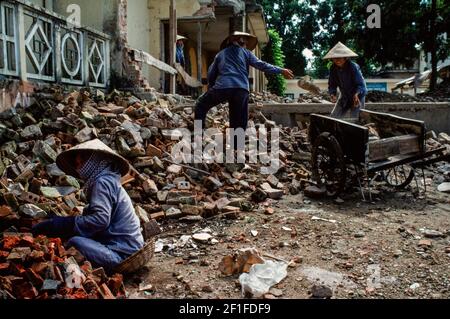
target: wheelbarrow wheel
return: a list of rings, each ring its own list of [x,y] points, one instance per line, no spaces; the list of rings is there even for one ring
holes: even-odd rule
[[[318,136],[314,142],[312,154],[312,173],[313,179],[317,182],[320,187],[325,187],[328,196],[332,197],[336,197],[344,190],[346,179],[346,165],[344,155],[341,146],[335,137],[329,133],[325,132]]]
[[[407,165],[401,165],[392,168],[388,170],[384,171],[384,178],[387,184],[394,188],[401,189],[406,187],[410,184],[414,177],[414,170],[411,166]]]

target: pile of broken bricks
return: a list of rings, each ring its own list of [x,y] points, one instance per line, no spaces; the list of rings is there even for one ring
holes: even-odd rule
[[[59,239],[35,238],[28,234],[32,226],[42,219],[53,216],[75,216],[81,214],[85,205],[85,198],[78,180],[63,173],[54,162],[59,153],[81,143],[97,138],[128,159],[133,168],[131,175],[124,179],[124,186],[134,203],[136,212],[144,228],[152,220],[189,223],[220,215],[235,217],[240,213],[254,210],[260,205],[266,209],[266,214],[274,213],[269,205],[286,194],[297,195],[310,185],[310,148],[307,131],[296,128],[280,128],[280,168],[275,175],[260,175],[260,164],[212,164],[178,165],[173,163],[169,155],[177,141],[172,140],[172,129],[194,128],[194,102],[181,96],[154,93],[149,101],[141,100],[130,94],[116,91],[108,94],[88,89],[66,93],[62,87],[55,86],[37,91],[29,108],[16,107],[0,114],[0,260],[0,297],[19,298],[45,298],[53,296],[67,298],[124,297],[120,274],[108,279],[101,270],[92,270],[88,262],[72,250],[65,251]],[[228,108],[223,105],[212,110],[208,118],[208,126],[223,130],[227,128]],[[67,288],[65,272],[69,265],[77,265],[87,284],[78,290]],[[275,127],[275,123],[267,119],[256,109],[250,116],[249,127]],[[440,134],[427,142],[450,145],[450,137]]]
[[[193,128],[193,102],[177,95],[155,94],[151,101],[141,100],[130,94],[116,91],[108,94],[89,89],[64,93],[63,88],[55,86],[36,91],[30,107],[10,109],[0,114],[0,248],[0,263],[1,295],[11,298],[46,298],[55,297],[69,298],[120,297],[125,294],[118,288],[119,276],[108,279],[103,275],[100,280],[88,281],[94,288],[83,287],[78,290],[68,290],[64,271],[69,263],[75,265],[74,261],[64,250],[59,239],[35,238],[29,235],[31,227],[43,219],[55,216],[75,216],[82,213],[85,203],[81,182],[71,176],[66,175],[57,167],[55,160],[59,153],[81,143],[97,138],[128,159],[132,166],[132,174],[124,180],[124,186],[134,202],[136,213],[145,229],[150,220],[188,222],[195,222],[221,214],[232,216],[254,209],[258,203],[279,199],[286,193],[298,194],[309,176],[308,168],[310,155],[306,132],[295,129],[283,129],[280,140],[280,155],[281,167],[276,176],[260,176],[258,165],[234,164],[197,165],[197,168],[172,163],[169,154],[176,141],[172,141],[171,128]],[[223,105],[217,108],[208,118],[209,125],[222,129],[227,128],[227,107]],[[273,128],[274,124],[255,112],[249,125],[264,125]],[[86,280],[102,271],[94,270],[77,260],[81,272]],[[52,263],[46,269],[44,263]]]
[[[78,180],[63,173],[54,162],[59,153],[78,144],[97,138],[129,160],[134,169],[125,187],[135,204],[135,209],[144,225],[151,219],[179,219],[187,221],[195,221],[221,213],[233,213],[250,210],[254,202],[259,203],[269,199],[277,200],[289,192],[297,194],[309,177],[308,169],[310,156],[306,132],[295,129],[283,129],[280,140],[280,155],[281,167],[276,176],[260,176],[258,165],[232,164],[202,164],[195,168],[171,163],[169,154],[176,141],[172,140],[171,129],[193,127],[193,105],[186,106],[183,97],[159,94],[154,102],[140,100],[131,95],[115,91],[108,95],[98,92],[83,90],[66,94],[58,86],[36,93],[31,107],[11,109],[1,114],[0,135],[0,204],[10,208],[0,212],[1,230],[11,227],[29,229],[36,220],[52,215],[69,216],[81,214],[84,203],[84,197]],[[227,128],[227,107],[221,106],[209,118],[210,125],[223,129]],[[262,119],[272,126],[271,122],[256,114],[254,120]]]
[[[113,299],[126,297],[122,275],[116,274],[109,278],[103,268],[93,269],[91,265],[76,249],[72,248],[65,250],[60,239],[51,239],[41,236],[34,238],[31,234],[23,233],[3,233],[0,243],[0,299]]]

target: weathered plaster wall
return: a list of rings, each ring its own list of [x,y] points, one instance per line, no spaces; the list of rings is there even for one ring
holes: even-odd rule
[[[128,45],[133,48],[145,51],[153,55],[150,51],[151,47],[151,38],[155,36],[150,28],[151,22],[149,4],[152,1],[144,0],[132,0],[128,2],[127,24],[128,32]],[[159,80],[159,72],[158,70],[147,65],[143,65],[143,76],[149,79],[152,74]],[[150,84],[154,87],[159,89],[159,82],[156,87],[154,82]],[[154,55],[157,59],[159,57]],[[160,2],[166,2],[165,0]]]
[[[170,0],[148,0],[148,26],[149,31],[148,35],[148,40],[143,41],[147,43],[146,48],[141,48],[152,55],[156,58],[161,59],[161,36],[162,32],[161,27],[161,20],[168,19],[169,17]],[[200,7],[198,0],[177,0],[176,3],[177,17],[192,16]],[[149,81],[150,85],[156,88],[160,88],[160,72],[157,70],[152,68],[148,68],[144,75]],[[147,2],[143,0],[134,0],[129,2],[129,7],[131,2]],[[142,28],[142,24],[137,24],[137,29]],[[135,30],[129,29],[129,34],[132,34]],[[133,18],[129,13],[129,21],[133,19]]]
[[[81,24],[103,32],[104,30],[104,22],[114,14],[114,7],[115,0],[98,0],[94,1],[90,0],[54,0],[53,9],[55,12],[64,16],[69,16],[70,13],[67,13],[67,7],[72,4],[76,4],[80,6],[81,12]]]

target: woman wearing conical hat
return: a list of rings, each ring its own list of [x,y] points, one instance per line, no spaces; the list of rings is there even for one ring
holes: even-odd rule
[[[67,246],[74,247],[96,267],[103,267],[106,271],[111,271],[124,260],[138,251],[143,247],[144,241],[140,229],[140,222],[134,211],[131,200],[121,184],[121,177],[127,175],[129,168],[128,162],[99,140],[94,140],[79,145],[60,154],[57,159],[57,164],[66,174],[85,180],[84,191],[89,205],[85,207],[82,216],[70,217],[57,217],[40,223],[33,227],[33,233],[68,239]]]
[[[230,127],[234,129],[240,128],[247,129],[248,119],[249,81],[249,67],[251,66],[266,73],[275,74],[282,74],[285,78],[292,79],[294,75],[291,70],[280,68],[262,61],[255,56],[252,52],[256,47],[258,42],[256,37],[250,34],[242,32],[235,32],[225,39],[221,46],[221,51],[217,54],[213,63],[210,67],[208,73],[208,80],[209,88],[207,92],[199,98],[196,105],[195,112],[195,120],[201,120],[204,127],[207,114],[210,109],[222,103],[228,102],[230,114]]]
[[[365,107],[365,97],[367,94],[367,87],[359,66],[349,59],[359,56],[343,44],[340,42],[322,59],[331,59],[333,63],[330,70],[329,85],[329,93],[331,96],[333,103],[336,103],[335,107],[332,112],[331,116],[337,118],[347,117],[348,112],[352,118],[358,117],[360,110]],[[337,89],[339,88],[340,94],[339,99],[337,96]]]

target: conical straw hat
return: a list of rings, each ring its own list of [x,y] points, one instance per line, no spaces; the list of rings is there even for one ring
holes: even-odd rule
[[[323,59],[344,58],[358,57],[358,55],[346,46],[340,42],[337,43],[335,47],[332,48]]]
[[[70,149],[59,154],[56,160],[58,167],[67,174],[75,177],[79,177],[79,175],[75,168],[75,164],[74,161],[77,154],[83,152],[99,152],[110,158],[115,164],[117,164],[121,175],[124,176],[128,174],[130,167],[128,161],[124,158],[116,153],[110,148],[101,141],[96,139],[78,145]]]
[[[228,44],[241,37],[245,38],[247,42],[247,49],[251,51],[253,51],[256,47],[258,43],[257,37],[248,33],[243,32],[235,31],[223,41],[220,49],[222,50],[227,47]]]

